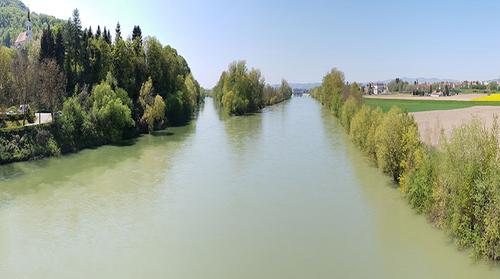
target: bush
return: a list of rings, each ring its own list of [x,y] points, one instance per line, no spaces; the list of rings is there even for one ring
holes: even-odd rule
[[[128,105],[128,94],[121,94],[112,89],[108,83],[103,82],[95,87],[92,93],[92,105],[91,112],[92,116],[97,122],[97,126],[98,130],[106,142],[115,142],[121,139],[125,128],[133,127],[134,123],[132,117],[131,110]]]
[[[486,220],[485,216],[491,216],[491,212],[499,212],[498,204],[490,202],[498,198],[498,170],[500,166],[499,155],[500,157],[497,125],[491,130],[486,129],[477,119],[472,122],[455,130],[449,140],[443,144],[438,177],[434,197],[436,201],[433,208],[432,216],[439,225],[445,227],[457,240],[460,247],[473,247],[482,255],[491,254],[490,245],[498,247],[498,242],[489,244],[481,248],[481,243],[487,228],[491,229],[491,224],[497,222],[496,218]]]
[[[377,161],[377,146],[376,133],[379,126],[384,116],[384,115],[383,111],[379,108],[377,107],[376,109],[372,109],[370,114],[371,124],[370,128],[369,129],[366,141],[366,150],[365,150],[370,158],[376,161]]]
[[[433,189],[436,179],[436,156],[424,147],[419,147],[414,151],[413,158],[415,167],[411,169],[406,170],[403,174],[400,182],[401,190],[406,197],[410,205],[419,213],[429,213],[430,210],[433,203]]]
[[[360,108],[358,101],[353,98],[355,97],[349,97],[342,107],[341,110],[340,117],[341,123],[348,132],[350,131],[351,123],[351,121],[354,116]]]
[[[351,121],[350,130],[349,134],[350,134],[352,141],[364,151],[368,150],[367,149],[367,144],[368,134],[370,130],[372,123],[371,114],[371,110],[369,106],[364,105],[354,116]]]
[[[388,174],[398,183],[404,168],[404,163],[409,155],[407,146],[405,146],[405,137],[408,130],[411,126],[416,126],[411,116],[406,113],[404,113],[398,108],[394,107],[386,114],[384,116],[380,124],[377,128],[375,134],[377,163],[384,173]]]

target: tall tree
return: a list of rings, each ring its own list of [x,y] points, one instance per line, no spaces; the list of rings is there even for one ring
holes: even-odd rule
[[[66,81],[65,77],[63,73],[59,67],[56,61],[52,59],[46,59],[41,62],[39,71],[38,72],[39,74],[40,86],[37,86],[41,98],[40,99],[45,108],[49,109],[53,117],[53,114],[56,110],[61,108],[63,98],[65,93],[66,85]]]
[[[54,50],[54,57],[60,69],[64,69],[65,51],[63,36],[61,31],[57,31],[56,36]]]
[[[121,31],[121,27],[119,22],[118,21],[115,31],[115,42],[122,39]]]
[[[55,57],[55,44],[54,37],[52,33],[50,25],[49,24],[45,30],[44,28],[42,35],[40,43],[40,52],[39,57],[40,61],[44,60],[45,59],[51,59]]]
[[[96,33],[96,36],[95,36],[98,40],[101,36],[101,30],[100,25],[98,25]]]
[[[134,47],[134,49],[137,56],[141,51],[143,45],[142,38],[142,32],[140,26],[134,26],[132,36],[132,40]]]

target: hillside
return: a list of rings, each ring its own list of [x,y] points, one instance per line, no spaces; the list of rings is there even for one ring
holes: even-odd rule
[[[29,9],[25,4],[18,0],[0,0],[0,45],[4,45],[9,46],[14,43],[19,33],[24,31],[24,27],[27,17]],[[52,16],[34,13],[31,13],[31,18],[33,26],[33,33],[35,38],[40,35],[44,24],[56,25],[56,24],[64,22],[63,21]]]

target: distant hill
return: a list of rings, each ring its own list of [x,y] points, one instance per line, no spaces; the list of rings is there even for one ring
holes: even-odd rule
[[[19,33],[24,31],[29,9],[24,3],[18,0],[0,0],[0,45],[4,45],[9,46],[13,45]],[[42,31],[44,25],[49,24],[53,26],[65,22],[52,16],[51,16],[31,12],[31,19],[33,27],[33,32],[34,38],[39,37]]]

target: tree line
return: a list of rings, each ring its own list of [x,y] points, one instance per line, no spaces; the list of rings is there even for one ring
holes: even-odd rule
[[[418,213],[425,214],[432,223],[448,232],[460,248],[470,248],[476,257],[484,257],[496,261],[500,260],[500,175],[497,171],[500,167],[500,127],[496,119],[492,129],[487,128],[478,120],[457,128],[450,137],[444,137],[438,148],[429,147],[421,142],[417,125],[412,116],[395,106],[387,112],[364,105],[356,89],[352,90],[345,82],[341,72],[335,69],[326,75],[321,86],[315,89],[313,96],[329,107],[349,134],[353,142],[386,174],[392,177],[409,203]]]
[[[265,83],[260,71],[256,69],[249,70],[245,61],[238,61],[230,64],[227,71],[223,71],[217,84],[211,92],[216,104],[230,114],[242,115],[248,113],[255,112],[266,106],[273,105],[288,99],[292,97],[292,89],[286,80],[282,80],[281,84],[279,88],[275,88]]]
[[[0,48],[0,103],[4,108],[19,105],[28,105],[33,109],[52,112],[60,111],[64,107],[74,105],[75,100],[89,114],[91,109],[80,96],[87,96],[94,98],[97,88],[104,83],[108,84],[112,90],[122,93],[119,98],[107,90],[106,98],[120,99],[123,104],[127,104],[130,110],[129,116],[133,121],[132,129],[138,132],[146,132],[166,125],[180,125],[189,121],[198,107],[201,100],[201,88],[194,78],[186,61],[175,49],[169,46],[164,46],[154,37],[143,38],[141,28],[135,25],[131,36],[125,39],[122,34],[121,27],[118,22],[113,39],[110,30],[99,26],[94,33],[91,27],[82,29],[79,11],[75,10],[71,18],[65,23],[54,26],[46,25],[39,41],[35,41],[26,48],[16,51],[4,47]],[[71,110],[63,110],[64,115]]]

